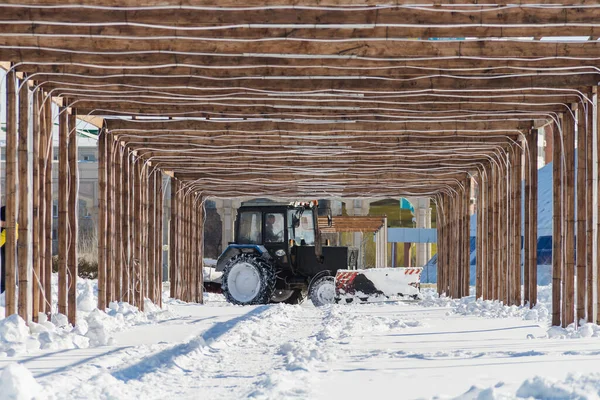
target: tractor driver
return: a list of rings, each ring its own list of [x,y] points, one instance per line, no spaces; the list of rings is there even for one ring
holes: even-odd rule
[[[271,214],[268,214],[266,220],[265,229],[266,227],[265,234],[265,241],[268,243],[272,243],[283,242],[282,232],[283,234],[282,229],[276,232],[274,225],[276,221],[275,215]]]

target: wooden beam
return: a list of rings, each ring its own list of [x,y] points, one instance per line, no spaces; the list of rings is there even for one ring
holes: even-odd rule
[[[114,166],[114,155],[113,151],[114,143],[114,135],[107,135],[106,140],[106,179],[106,227],[107,231],[106,246],[106,304],[108,305],[115,300],[115,295],[114,291],[115,283],[115,265],[116,263],[114,229],[115,224],[114,211],[114,183],[115,179]]]
[[[122,281],[122,300],[131,303],[131,284],[132,272],[131,268],[132,262],[131,253],[130,228],[130,217],[131,213],[130,202],[131,189],[130,180],[130,162],[129,149],[123,148],[121,152],[121,193],[120,198],[122,203],[121,208],[122,212],[121,227],[122,252],[121,255],[123,272]]]

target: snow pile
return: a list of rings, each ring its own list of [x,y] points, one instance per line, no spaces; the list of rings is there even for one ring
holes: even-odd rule
[[[458,299],[454,299],[443,296],[438,296],[434,290],[422,290],[423,299],[420,303],[421,306],[430,307],[444,307],[451,308],[451,312],[459,315],[468,316],[475,316],[487,318],[507,318],[514,317],[532,321],[549,322],[550,314],[547,304],[539,299],[538,304],[531,309],[524,306],[508,306],[499,301],[477,299],[473,296],[469,296]]]
[[[570,324],[567,328],[563,328],[558,326],[554,326],[550,328],[547,332],[547,338],[566,339],[588,338],[593,337],[600,337],[600,326],[596,324],[586,322],[582,320],[579,327],[576,327],[575,324]]]
[[[0,374],[0,400],[26,400],[43,398],[42,388],[37,382],[29,370],[25,367],[19,364],[10,364],[4,368]]]
[[[15,314],[1,320],[0,321],[0,354],[11,355],[24,351],[26,348],[26,343],[29,336],[29,331],[24,320]]]
[[[146,312],[140,312],[137,308],[127,303],[117,302],[111,303],[105,313],[97,309],[97,280],[77,279],[77,299],[78,319],[75,327],[68,323],[67,316],[57,313],[57,274],[53,274],[52,278],[54,298],[52,319],[49,321],[46,314],[40,313],[38,323],[31,322],[28,327],[18,315],[12,315],[7,318],[0,319],[0,355],[14,356],[31,350],[55,350],[81,348],[114,344],[112,334],[132,326],[152,323],[156,321],[172,318],[172,313],[161,309],[148,300],[144,303]]]
[[[587,374],[589,375],[570,374],[563,380],[550,379],[545,377],[537,376],[526,380],[520,385],[516,391],[512,391],[506,387],[504,383],[500,382],[492,387],[484,388],[476,386],[471,387],[467,392],[455,398],[457,400],[508,399],[594,399],[600,398],[600,373]]]

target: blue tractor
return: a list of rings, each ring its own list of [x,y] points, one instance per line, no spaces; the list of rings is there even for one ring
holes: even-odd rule
[[[251,204],[244,204],[238,209],[235,227],[235,241],[229,244],[218,258],[216,270],[222,272],[221,287],[224,295],[229,302],[240,305],[263,304],[274,302],[299,303],[307,295],[316,306],[334,302],[335,294],[334,278],[338,270],[356,269],[358,249],[338,246],[323,246],[318,224],[318,202],[308,202]],[[331,214],[327,218],[331,225]]]

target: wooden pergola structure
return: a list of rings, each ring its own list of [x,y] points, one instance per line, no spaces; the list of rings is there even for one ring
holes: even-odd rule
[[[513,304],[536,304],[537,172],[538,128],[550,129],[554,139],[553,323],[566,325],[582,318],[595,320],[597,291],[592,279],[599,265],[591,249],[597,245],[597,173],[597,89],[600,54],[600,7],[596,0],[518,0],[512,1],[436,0],[427,6],[416,0],[268,0],[146,0],[5,0],[0,6],[0,59],[7,70],[7,246],[19,253],[7,251],[7,312],[26,315],[48,309],[51,229],[51,121],[58,119],[60,126],[59,173],[59,308],[75,323],[76,231],[76,150],[74,130],[76,117],[98,124],[100,131],[99,308],[121,298],[142,307],[145,296],[160,302],[163,175],[170,176],[172,211],[169,229],[171,296],[201,302],[202,204],[205,198],[246,196],[319,197],[426,196],[434,199],[438,208],[438,291],[457,298],[469,294],[469,210],[471,185],[477,185],[477,296]],[[51,113],[50,98],[61,103],[59,115]],[[582,36],[577,40],[552,39],[548,36]]]

